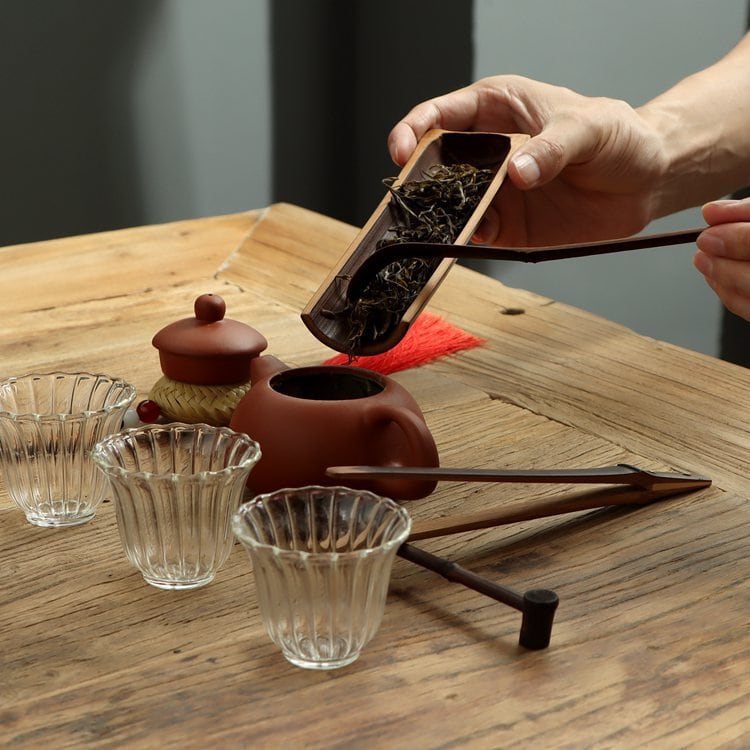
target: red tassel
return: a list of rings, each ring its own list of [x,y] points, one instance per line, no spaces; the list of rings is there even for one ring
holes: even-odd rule
[[[483,339],[468,333],[446,321],[438,315],[425,312],[418,317],[402,340],[390,350],[378,355],[355,357],[350,364],[386,374],[392,373],[426,364],[444,356],[482,345],[487,342]],[[350,363],[347,354],[338,354],[323,363],[339,365]]]

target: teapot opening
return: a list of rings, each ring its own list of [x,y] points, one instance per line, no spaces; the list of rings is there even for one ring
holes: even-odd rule
[[[272,377],[269,383],[271,388],[278,393],[295,398],[313,400],[338,401],[365,398],[381,393],[384,389],[384,384],[363,374],[352,372],[337,372],[335,368],[316,369],[307,371],[303,368],[298,370],[285,370]]]

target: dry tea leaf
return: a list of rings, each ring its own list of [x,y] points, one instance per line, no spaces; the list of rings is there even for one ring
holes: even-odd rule
[[[396,220],[377,245],[408,242],[424,242],[453,244],[476,208],[494,175],[493,170],[477,168],[469,164],[438,165],[429,168],[421,180],[410,180],[396,186],[394,177],[383,180],[391,195],[391,212]],[[346,347],[350,357],[363,345],[377,341],[388,334],[399,322],[403,314],[423,288],[442,259],[407,258],[395,261],[384,267],[363,289],[358,299],[338,314],[347,315],[349,335]]]

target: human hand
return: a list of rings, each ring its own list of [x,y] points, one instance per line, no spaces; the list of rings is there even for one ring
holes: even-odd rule
[[[750,320],[750,199],[717,201],[707,204],[703,207],[704,220],[711,226],[698,237],[697,244],[699,249],[694,258],[694,265],[705,277],[708,283],[729,310],[746,320]]]
[[[523,246],[585,241],[629,235],[641,230],[653,217],[656,188],[664,167],[660,137],[645,118],[624,102],[612,99],[585,97],[570,90],[517,76],[495,76],[415,106],[392,130],[387,141],[391,157],[400,167],[408,160],[419,138],[431,128],[529,134],[533,137],[515,153],[509,164],[508,177],[474,237],[475,241],[498,245]]]

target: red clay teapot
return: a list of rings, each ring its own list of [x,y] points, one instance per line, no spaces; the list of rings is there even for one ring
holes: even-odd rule
[[[404,387],[387,376],[358,367],[342,365],[326,365],[290,368],[272,355],[255,357],[250,364],[251,388],[237,405],[230,423],[231,428],[249,435],[261,445],[262,457],[251,473],[248,483],[253,492],[263,493],[286,487],[335,484],[325,473],[328,467],[342,465],[417,466],[439,466],[437,447],[417,403]],[[426,496],[434,490],[436,482],[407,478],[379,478],[346,482],[350,486],[398,499],[414,499]]]

